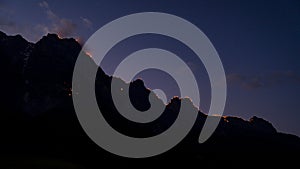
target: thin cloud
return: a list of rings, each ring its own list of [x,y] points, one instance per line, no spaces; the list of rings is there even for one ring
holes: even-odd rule
[[[84,17],[80,17],[80,18],[82,22],[87,28],[92,29],[93,23],[88,19]]]
[[[49,4],[45,1],[37,2],[37,7],[41,8],[46,16],[45,23],[25,24],[20,23],[13,20],[14,16],[14,11],[6,7],[4,3],[0,0],[0,31],[4,31],[8,34],[20,34],[24,37],[30,41],[34,42],[40,39],[44,35],[48,33],[55,33],[62,37],[71,37],[75,38],[78,42],[82,44],[84,42],[84,38],[80,37],[77,33],[78,28],[79,28],[77,24],[70,19],[62,17],[56,14],[51,8],[51,4]],[[81,27],[91,29],[93,24],[90,20],[82,16],[78,22],[82,22]]]
[[[67,19],[61,18],[63,19],[59,19],[59,21],[53,24],[52,31],[59,33],[60,36],[65,37],[69,37],[75,35],[76,28],[76,24],[75,24],[71,21]]]
[[[43,1],[37,4],[44,9],[48,19],[49,19],[51,23],[49,26],[41,24],[37,25],[36,28],[44,32],[44,33],[48,33],[50,32],[59,34],[59,36],[63,37],[67,37],[76,36],[76,31],[77,25],[71,20],[65,18],[61,18],[50,9],[49,4],[45,1]]]
[[[49,8],[49,6],[47,2],[45,1],[41,1],[43,2],[39,2],[39,6],[45,8]]]
[[[47,8],[46,12],[48,19],[52,20],[53,21],[59,20],[59,16],[58,18],[56,14],[55,15],[53,11]]]
[[[11,34],[15,35],[16,34],[20,34],[26,39],[32,42],[34,42],[41,38],[41,31],[35,29],[35,26],[34,26],[29,23],[22,23],[18,22],[15,20],[14,19],[16,16],[16,12],[8,6],[5,2],[0,0],[0,30],[5,32],[7,34],[11,35]]]
[[[258,75],[246,75],[235,73],[227,75],[227,80],[229,84],[241,86],[242,88],[249,89],[255,89],[267,87],[278,86],[286,84],[294,84],[299,85],[300,83],[300,75],[296,73],[298,72],[292,71],[271,71],[273,72],[269,72]]]

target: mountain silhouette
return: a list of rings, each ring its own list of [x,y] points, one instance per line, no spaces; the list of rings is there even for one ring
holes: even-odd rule
[[[28,42],[20,35],[9,36],[0,31],[0,69],[1,81],[0,85],[1,91],[0,109],[1,135],[0,144],[1,164],[5,167],[20,168],[98,168],[103,165],[108,165],[116,167],[145,168],[153,168],[161,165],[174,166],[184,163],[189,166],[193,164],[202,167],[216,168],[225,167],[241,168],[281,166],[292,166],[296,163],[300,153],[300,138],[296,136],[277,132],[270,122],[255,116],[248,120],[227,116],[222,117],[218,127],[212,136],[203,144],[198,144],[198,138],[206,118],[213,118],[199,111],[195,125],[183,141],[166,153],[146,159],[130,159],[117,156],[109,153],[97,146],[86,134],[81,127],[77,118],[73,107],[71,86],[74,66],[82,46],[73,38],[61,39],[55,34],[49,34],[45,36],[35,44]],[[191,102],[188,98],[182,99],[175,96],[165,107],[163,114],[157,119],[149,123],[142,124],[130,121],[119,114],[113,103],[111,93],[111,82],[114,77],[105,74],[100,67],[97,73],[95,85],[97,101],[100,109],[108,123],[116,130],[129,136],[136,137],[149,137],[162,133],[171,126],[177,117],[182,101]],[[127,84],[121,79],[115,79],[129,86],[129,92],[130,100],[136,109],[144,111],[150,108],[149,97],[152,91],[146,88],[143,81],[139,79]]]

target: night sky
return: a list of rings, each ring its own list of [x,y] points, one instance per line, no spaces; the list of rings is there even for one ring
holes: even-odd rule
[[[61,37],[73,37],[83,44],[94,32],[107,23],[122,16],[139,12],[164,12],[179,16],[193,23],[201,29],[211,41],[218,52],[223,64],[227,78],[228,86],[227,100],[224,115],[231,115],[248,119],[254,115],[269,120],[281,132],[291,133],[300,136],[300,55],[300,1],[289,1],[285,0],[279,1],[217,1],[213,0],[207,1],[147,0],[134,0],[83,1],[61,0],[45,1],[18,1],[0,0],[0,30],[10,35],[20,34],[29,41],[35,42],[48,33],[57,33]],[[157,47],[169,50],[180,56],[190,67],[197,78],[201,97],[200,109],[204,112],[208,112],[210,100],[210,87],[207,74],[201,62],[195,59],[194,53],[189,50],[185,45],[173,39],[159,35],[139,35],[127,39],[116,45],[106,57],[101,66],[107,74],[112,74],[116,65],[127,55],[137,50],[150,47]],[[161,72],[154,70],[148,70],[140,73],[137,77],[143,78],[147,87],[163,89],[169,98],[177,94],[177,89],[171,78]]]

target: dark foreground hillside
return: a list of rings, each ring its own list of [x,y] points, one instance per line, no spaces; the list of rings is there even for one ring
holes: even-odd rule
[[[115,156],[103,150],[98,146],[85,134],[78,121],[73,107],[71,85],[73,69],[76,59],[82,47],[73,39],[59,39],[57,35],[49,34],[35,44],[29,43],[20,36],[8,36],[0,31],[0,74],[1,78],[0,119],[1,128],[0,149],[0,168],[100,168],[106,166],[128,168],[156,168],[161,165],[170,167],[180,165],[188,167],[217,168],[223,167],[230,168],[290,167],[297,163],[300,156],[300,137],[277,132],[270,122],[255,116],[247,121],[237,117],[223,117],[216,131],[208,141],[202,144],[198,144],[198,138],[204,122],[207,116],[199,111],[196,123],[186,138],[178,145],[166,153],[155,157],[144,159],[131,159]],[[99,106],[104,116],[111,126],[120,132],[134,137],[147,137],[159,134],[171,126],[177,116],[181,99],[175,98],[167,105],[162,116],[148,124],[140,124],[128,121],[117,112],[113,104],[110,93],[110,84],[112,77],[108,76],[99,67],[96,83],[96,93]],[[148,99],[150,91],[146,89],[142,80],[137,80],[130,83],[130,97],[133,104],[138,110],[147,110],[150,106]]]

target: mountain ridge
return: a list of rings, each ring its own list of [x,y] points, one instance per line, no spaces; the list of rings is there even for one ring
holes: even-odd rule
[[[58,35],[49,33],[45,36],[44,36],[38,41],[35,44],[27,41],[20,35],[19,34],[12,36],[8,36],[3,32],[0,31],[0,35],[1,41],[8,40],[6,39],[14,38],[18,41],[23,41],[17,43],[28,43],[28,45],[24,51],[28,48],[35,48],[44,49],[51,48],[51,45],[49,48],[49,43],[61,43],[57,46],[63,46],[60,48],[64,48],[64,44],[71,43],[65,48],[72,47],[70,48],[75,48],[74,52],[68,56],[55,56],[63,58],[66,57],[71,58],[71,62],[69,59],[70,65],[74,65],[74,64],[76,60],[76,56],[74,59],[74,55],[75,57],[77,52],[77,55],[81,49],[81,45],[73,38],[60,38]],[[141,87],[142,85],[143,90],[146,90],[143,80],[138,79],[130,83],[134,84],[138,83],[140,84],[135,86],[137,87]],[[41,57],[41,53],[42,53],[47,54],[44,57],[52,57],[47,55],[48,52],[49,53],[51,49],[48,49],[48,51],[38,51],[39,55],[35,56],[35,52],[31,57]],[[250,119],[249,118],[249,123],[253,118],[257,119],[261,119],[259,120],[262,121],[268,122],[264,120],[255,116]],[[57,78],[57,76],[54,77],[56,78],[47,78],[41,80],[47,80],[51,81]],[[103,70],[100,68],[101,73],[101,77],[105,75],[109,77],[109,76],[105,74]],[[22,53],[27,57],[24,57],[25,62],[29,54],[25,52],[26,53]],[[70,78],[70,74],[67,75],[69,77],[67,80],[70,84],[71,79]],[[33,76],[31,72],[27,73],[29,77]],[[34,61],[34,59],[32,59],[28,62],[37,62],[39,61]],[[68,62],[64,62],[64,66],[68,65],[66,63]],[[65,68],[63,69],[68,69],[72,70],[72,68]],[[22,70],[22,72],[26,72],[26,70]],[[55,66],[59,67],[59,64]],[[32,67],[28,68],[32,70]],[[277,130],[272,126],[274,128],[275,132]],[[65,51],[62,53],[66,53]],[[25,81],[27,80],[29,79],[25,79]],[[41,78],[41,76],[38,77]],[[66,83],[65,80],[64,83]],[[68,66],[71,67],[73,66]],[[37,79],[40,80],[42,79]]]
[[[5,80],[0,86],[3,90],[0,108],[3,117],[1,121],[4,138],[0,143],[2,156],[11,151],[16,154],[28,153],[49,155],[49,154],[63,158],[70,156],[75,159],[83,158],[82,163],[90,162],[94,165],[97,161],[95,157],[100,157],[117,160],[121,159],[102,151],[87,137],[78,122],[73,106],[71,97],[72,91],[71,87],[73,70],[77,57],[82,47],[74,38],[62,39],[54,34],[48,34],[36,43],[27,42],[21,35],[9,36],[0,31],[0,63],[1,75]],[[249,148],[251,153],[259,152],[280,156],[280,154],[289,152],[296,153],[300,151],[300,137],[277,132],[271,123],[261,118],[254,116],[248,120],[237,117],[223,116],[214,134],[206,143],[199,145],[198,140],[199,134],[206,118],[215,118],[198,111],[198,116],[195,124],[191,131],[183,141],[172,150],[156,158],[175,160],[183,154],[192,159],[204,159],[210,161],[205,154],[220,153],[229,149],[234,153],[243,153],[244,148]],[[177,117],[182,99],[175,97],[166,105],[164,113],[156,120],[147,124],[142,124],[130,122],[118,113],[112,101],[110,84],[113,77],[107,75],[100,67],[97,72],[96,85],[96,94],[99,107],[105,118],[116,130],[127,135],[137,137],[147,137],[159,134],[169,128]],[[139,110],[147,110],[150,106],[148,98],[151,91],[145,87],[144,82],[139,79],[127,84],[119,79],[125,85],[129,85],[130,96],[132,104]],[[77,153],[85,154],[89,153],[88,158]],[[21,139],[23,138],[24,143],[15,143]],[[77,146],[77,151],[72,149]]]

